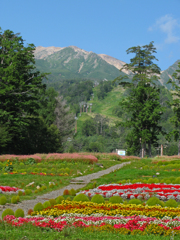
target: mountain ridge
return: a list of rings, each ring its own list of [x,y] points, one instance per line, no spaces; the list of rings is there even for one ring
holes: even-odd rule
[[[123,70],[119,71],[126,63],[120,60],[105,54],[97,54],[91,51],[87,51],[83,49],[79,48],[75,46],[63,47],[55,47],[53,46],[49,47],[45,47],[39,46],[35,49],[34,53],[37,69],[43,72],[51,72],[50,80],[55,81],[59,81],[59,79],[81,78],[86,79],[101,80],[105,79],[112,80],[119,76],[124,74],[128,75],[132,75],[131,71]],[[178,68],[178,63],[180,60],[178,60],[167,69],[161,72],[160,76],[159,83],[169,89],[171,89],[171,85],[167,83],[169,78],[173,78],[172,75]]]

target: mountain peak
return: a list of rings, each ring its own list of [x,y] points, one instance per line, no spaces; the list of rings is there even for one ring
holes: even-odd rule
[[[56,47],[52,46],[50,47],[46,47],[38,46],[34,52],[35,58],[38,59],[45,59],[50,55],[54,54],[55,52],[62,51],[60,50],[67,48],[65,47]],[[126,63],[122,61],[112,57],[105,54],[96,54],[100,57],[105,61],[111,65],[115,67],[119,70],[124,64]],[[79,48],[76,46],[74,46],[72,45],[68,47],[72,48],[78,55],[84,56],[84,59],[87,59],[88,55],[94,53],[91,51],[87,51],[83,49]],[[125,71],[124,69],[123,72],[127,73],[126,69]]]
[[[63,49],[65,48],[63,47],[55,47],[53,46],[49,47],[45,47],[40,46],[36,47],[36,48],[34,52],[34,55],[36,59],[45,59],[50,55],[54,54],[54,53]]]

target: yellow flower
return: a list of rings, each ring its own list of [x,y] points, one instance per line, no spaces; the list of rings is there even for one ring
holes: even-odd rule
[[[10,165],[12,165],[12,162],[10,162]]]

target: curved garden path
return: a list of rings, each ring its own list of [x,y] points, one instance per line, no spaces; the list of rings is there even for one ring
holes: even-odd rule
[[[29,209],[33,209],[35,204],[39,202],[43,203],[48,200],[54,198],[59,197],[57,196],[63,195],[64,190],[67,189],[69,190],[73,188],[74,189],[76,190],[85,186],[92,180],[97,179],[104,175],[108,174],[113,171],[121,168],[126,165],[132,163],[130,162],[123,162],[125,163],[118,164],[111,167],[107,169],[94,173],[83,176],[77,177],[73,179],[72,179],[70,184],[62,188],[36,197],[36,199],[26,200],[23,201],[17,204],[7,204],[3,206],[1,206],[0,211],[0,218],[5,208],[10,208],[14,211],[19,208],[23,209],[26,216]]]

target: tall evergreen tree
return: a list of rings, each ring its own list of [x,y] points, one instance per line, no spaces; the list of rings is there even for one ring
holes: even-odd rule
[[[129,96],[123,99],[120,103],[124,110],[130,113],[130,117],[126,121],[120,124],[126,127],[131,128],[131,141],[127,138],[127,143],[129,143],[129,148],[139,151],[144,148],[144,153],[145,155],[148,147],[148,155],[151,156],[151,145],[156,144],[158,139],[157,136],[161,130],[161,128],[158,124],[162,114],[163,110],[159,102],[160,89],[157,85],[158,79],[157,74],[160,74],[160,68],[152,61],[157,60],[153,54],[156,53],[153,43],[152,42],[148,45],[133,47],[128,49],[126,53],[135,53],[135,57],[131,59],[130,64],[125,64],[122,68],[132,72],[132,80],[128,79],[124,79],[127,77],[120,77],[115,80],[121,81],[119,84],[125,87],[129,88]]]
[[[178,155],[180,155],[180,61],[178,64],[179,69],[177,69],[175,73],[172,75],[177,81],[177,82],[172,79],[169,79],[168,83],[171,83],[174,89],[174,91],[172,93],[172,98],[173,96],[172,102],[169,103],[170,107],[171,106],[174,113],[174,115],[171,119],[171,123],[172,122],[174,126],[174,130],[170,133],[170,135],[172,134],[173,135],[175,140],[178,141]]]
[[[8,151],[10,153],[14,151],[14,145],[13,143],[18,141],[21,136],[21,129],[28,125],[28,120],[30,115],[37,115],[38,102],[40,89],[45,88],[45,85],[42,84],[42,79],[47,75],[41,73],[35,69],[35,62],[33,53],[36,47],[32,44],[28,44],[26,48],[24,45],[24,41],[19,34],[15,34],[9,30],[2,32],[0,28],[0,122],[5,128],[8,127],[8,132],[12,138],[12,142],[11,146]]]

